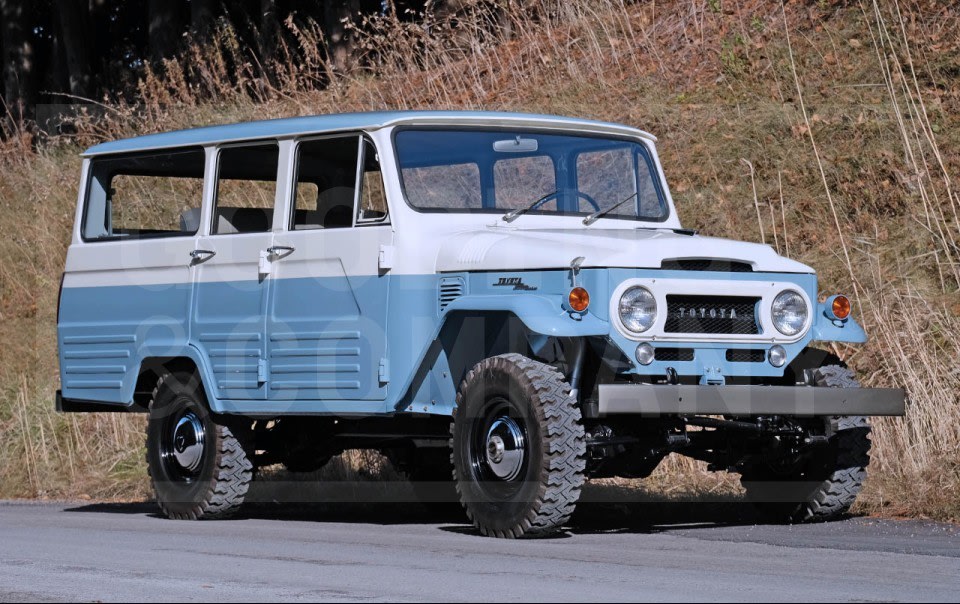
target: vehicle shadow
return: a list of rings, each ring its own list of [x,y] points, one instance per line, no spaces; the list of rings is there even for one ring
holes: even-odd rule
[[[387,525],[420,524],[440,525],[439,530],[464,534],[477,534],[457,502],[439,499],[426,504],[418,502],[409,484],[403,481],[340,481],[321,484],[301,481],[270,481],[252,486],[247,502],[233,520],[249,519]],[[567,531],[556,537],[584,534],[620,533],[655,533],[664,531],[693,530],[730,526],[754,525],[762,522],[739,494],[703,495],[665,495],[640,488],[588,483]],[[69,508],[64,511],[75,513],[102,513],[140,515],[162,518],[154,501],[123,503],[94,503]]]

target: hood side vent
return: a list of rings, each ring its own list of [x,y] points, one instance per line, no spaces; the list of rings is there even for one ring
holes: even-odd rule
[[[442,277],[439,282],[439,312],[443,312],[449,304],[458,298],[463,295],[465,287],[464,279],[461,277]]]
[[[745,262],[717,259],[706,258],[704,259],[667,259],[662,261],[660,269],[667,270],[696,271],[730,272],[739,273],[753,272],[752,266]]]

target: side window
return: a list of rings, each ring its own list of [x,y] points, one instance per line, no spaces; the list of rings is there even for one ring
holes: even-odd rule
[[[293,230],[328,228],[343,228],[353,226],[360,137],[349,136],[308,141],[299,144],[296,151],[297,171],[295,183],[295,206],[290,225]]]
[[[92,176],[89,184],[81,235],[86,241],[148,238],[152,237],[187,236],[195,234],[199,228],[204,172],[204,152],[201,147],[164,152],[114,157],[94,158],[92,165]]]
[[[544,155],[497,160],[494,164],[494,183],[497,208],[512,209],[528,205],[537,198],[557,190],[556,175],[552,159]],[[539,210],[557,210],[557,200],[553,199],[538,207]]]
[[[372,141],[364,139],[363,146],[363,169],[360,201],[357,213],[357,223],[372,223],[386,220],[388,213],[384,182],[382,176],[378,154]]]
[[[279,148],[275,143],[225,148],[219,152],[216,197],[216,205],[212,233],[218,234],[269,232],[272,228],[274,203],[276,191]]]

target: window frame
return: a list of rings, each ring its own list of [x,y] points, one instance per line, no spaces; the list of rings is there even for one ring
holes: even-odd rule
[[[174,231],[133,236],[114,235],[101,237],[90,237],[86,234],[90,205],[90,200],[96,173],[96,163],[100,160],[112,160],[175,154],[179,152],[199,151],[202,158],[203,168],[203,175],[201,179],[201,192],[199,203],[196,207],[200,209],[202,217],[204,202],[204,192],[207,178],[206,151],[205,147],[201,145],[189,145],[187,146],[162,148],[142,151],[126,152],[98,155],[91,157],[83,194],[84,195],[79,228],[80,240],[85,243],[127,242],[179,238],[195,237],[199,234],[202,221],[194,231]],[[113,174],[109,177],[111,182],[117,174]]]

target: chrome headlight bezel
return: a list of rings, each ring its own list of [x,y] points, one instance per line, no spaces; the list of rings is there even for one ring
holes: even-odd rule
[[[618,316],[621,325],[632,334],[641,334],[647,331],[656,323],[658,312],[656,296],[647,288],[640,285],[635,285],[626,289],[621,295],[617,304]],[[628,315],[642,305],[646,307],[646,313],[637,318]]]
[[[799,336],[807,326],[811,315],[811,309],[805,297],[798,291],[791,289],[784,289],[772,301],[770,309],[770,317],[774,327],[780,334],[789,337]]]

